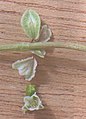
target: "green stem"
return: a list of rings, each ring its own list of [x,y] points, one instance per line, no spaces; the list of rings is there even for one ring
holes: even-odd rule
[[[82,45],[77,43],[63,42],[57,41],[59,42],[43,42],[29,43],[24,42],[13,44],[0,45],[0,51],[22,51],[37,50],[49,48],[53,48],[51,47],[56,48],[60,48],[71,49],[75,50],[84,51],[86,52],[86,45]]]

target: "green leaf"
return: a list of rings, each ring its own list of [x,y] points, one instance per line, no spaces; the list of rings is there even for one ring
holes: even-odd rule
[[[44,58],[44,57],[46,53],[46,51],[44,50],[35,50],[30,52],[32,52],[32,53],[42,58]]]
[[[41,29],[40,35],[39,38],[40,43],[41,42],[45,42],[49,41],[52,35],[52,33],[49,27],[47,26],[49,25],[43,25]]]
[[[36,92],[36,88],[35,85],[27,85],[26,88],[26,94],[27,96],[31,96]]]
[[[36,11],[29,9],[31,10],[26,10],[23,15],[21,19],[21,25],[23,28],[25,32],[30,39],[31,40],[35,40],[39,38],[40,29],[41,21],[39,16],[37,12],[36,14]]]
[[[32,79],[35,75],[37,64],[37,62],[35,58],[31,57],[28,58],[20,60],[17,61],[12,64],[12,68],[15,69],[17,69],[18,70],[20,75],[25,77],[25,79],[29,81],[32,80]]]

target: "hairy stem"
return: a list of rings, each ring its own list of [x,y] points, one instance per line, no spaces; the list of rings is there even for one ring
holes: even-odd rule
[[[0,51],[22,51],[37,50],[51,48],[61,48],[70,49],[82,51],[86,51],[86,46],[84,45],[79,44],[77,43],[63,42],[57,41],[59,42],[43,42],[29,43],[24,42],[13,44],[0,45]]]

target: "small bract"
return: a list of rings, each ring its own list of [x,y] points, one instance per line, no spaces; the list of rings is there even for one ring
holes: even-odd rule
[[[12,68],[15,69],[17,69],[18,70],[20,75],[25,77],[26,80],[30,81],[35,75],[37,64],[37,62],[35,58],[31,57],[24,59],[16,61],[16,62],[12,64]]]
[[[43,25],[41,29],[40,36],[39,37],[39,41],[42,42],[46,42],[50,40],[52,35],[52,31],[51,30],[48,26],[49,25]]]
[[[36,92],[31,96],[25,96],[24,99],[24,103],[25,103],[23,107],[22,108],[23,111],[25,112],[29,110],[29,111],[40,110],[38,109],[43,109],[44,107],[42,104],[41,100],[40,99],[37,95]]]
[[[32,52],[32,53],[42,58],[44,58],[44,57],[46,53],[46,51],[44,50],[35,50],[30,52]]]

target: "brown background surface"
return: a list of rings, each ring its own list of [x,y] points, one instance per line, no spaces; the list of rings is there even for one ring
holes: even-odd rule
[[[23,114],[21,108],[23,104],[23,98],[25,94],[25,84],[29,84],[29,82],[25,81],[24,78],[19,76],[17,71],[13,70],[12,71],[11,64],[18,59],[25,58],[32,55],[28,52],[23,53],[17,52],[13,52],[1,53],[0,51],[0,119],[86,119],[86,53],[84,52],[69,50],[59,49],[55,49],[52,51],[48,51],[46,58],[44,59],[37,58],[38,62],[38,66],[36,76],[32,81],[32,83],[37,85],[37,90],[38,94],[43,102],[44,106],[45,104],[45,108],[46,109],[35,112],[30,112],[26,113],[26,115]],[[28,39],[24,33],[20,25],[20,20],[23,13],[28,7],[37,10],[37,11],[40,15],[43,21],[45,22],[49,25],[53,32],[54,36],[54,41],[77,41],[75,42],[85,43],[86,39],[86,0],[0,0],[0,44],[5,43],[13,43],[17,42],[24,41],[28,42]]]

